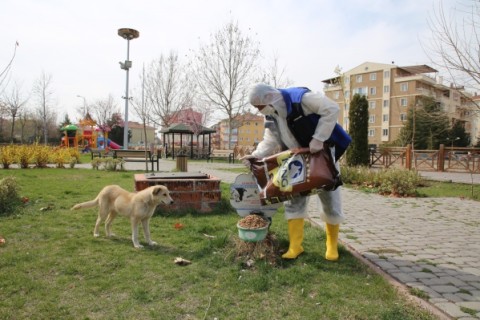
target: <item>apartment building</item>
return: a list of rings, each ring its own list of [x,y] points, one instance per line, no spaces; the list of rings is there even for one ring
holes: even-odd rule
[[[479,144],[480,142],[480,95],[475,94],[470,97],[470,102],[468,103],[469,107],[467,111],[468,116],[470,116],[472,120],[471,123],[471,144],[475,146]]]
[[[264,117],[262,116],[253,114],[249,112],[235,118],[234,123],[231,130],[232,132],[229,142],[229,132],[228,119],[222,120],[215,125],[217,132],[213,138],[215,146],[220,149],[227,149],[232,148],[237,145],[240,146],[255,146],[262,140],[264,131]]]
[[[255,146],[262,140],[264,131],[264,116],[260,115],[256,115],[251,113],[247,113],[239,117],[241,125],[238,129],[238,146]]]
[[[424,96],[433,97],[440,104],[442,108],[449,116],[451,124],[461,120],[467,132],[470,132],[470,123],[468,117],[468,112],[465,112],[464,101],[462,93],[463,88],[457,88],[451,85],[444,85],[436,70],[426,65],[405,66],[403,67],[392,64],[386,64],[366,62],[340,75],[321,81],[325,83],[324,90],[325,95],[338,103],[340,107],[339,123],[348,131],[348,116],[349,104],[353,96],[358,93],[366,96],[369,104],[369,127],[368,131],[369,143],[378,145],[395,141],[407,118],[407,113],[410,108],[418,106],[420,98]]]
[[[230,144],[229,135],[230,130],[229,126],[228,119],[223,119],[211,127],[216,131],[212,136],[212,147],[216,149],[230,149],[230,145],[232,149],[236,143],[237,139],[237,129],[232,129],[231,142]]]

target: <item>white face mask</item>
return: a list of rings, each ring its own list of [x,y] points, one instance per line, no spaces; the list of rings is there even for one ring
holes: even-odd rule
[[[271,105],[267,105],[261,110],[259,110],[260,113],[264,115],[271,115],[275,113],[275,109]]]

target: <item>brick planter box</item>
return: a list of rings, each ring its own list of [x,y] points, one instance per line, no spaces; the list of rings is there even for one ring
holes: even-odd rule
[[[162,210],[171,211],[186,209],[195,209],[201,212],[209,212],[213,210],[221,200],[220,179],[203,173],[174,172],[170,173],[134,174],[135,188],[137,192],[154,185],[164,185],[169,189],[171,196],[175,202],[172,206],[160,205]]]

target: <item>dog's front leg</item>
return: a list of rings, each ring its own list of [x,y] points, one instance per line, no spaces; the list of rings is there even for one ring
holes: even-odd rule
[[[132,241],[135,248],[143,248],[143,246],[139,243],[138,238],[138,225],[139,221],[135,218],[133,217],[131,218],[132,236]]]
[[[142,224],[145,238],[146,241],[150,246],[157,245],[157,243],[151,240],[150,236],[149,223],[149,218],[142,220]]]

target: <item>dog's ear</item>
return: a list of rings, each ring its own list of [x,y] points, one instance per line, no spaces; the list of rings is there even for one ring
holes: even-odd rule
[[[161,192],[162,188],[160,186],[156,186],[153,190],[152,193],[153,195],[157,195]]]

